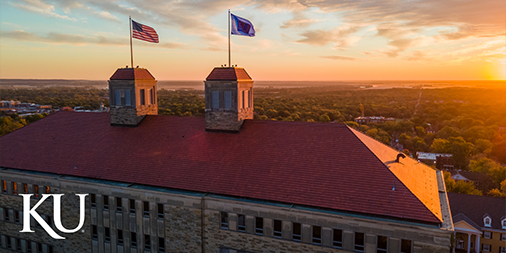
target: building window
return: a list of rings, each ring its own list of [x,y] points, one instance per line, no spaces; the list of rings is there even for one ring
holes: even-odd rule
[[[237,230],[240,232],[245,232],[246,229],[245,224],[245,215],[243,215],[239,214],[238,217],[238,223]]]
[[[129,203],[130,214],[135,214],[136,210],[135,205],[135,200],[131,199],[130,198]]]
[[[263,218],[259,217],[256,217],[255,220],[255,234],[259,235],[263,235]]]
[[[123,232],[122,230],[118,230],[117,232],[118,236],[117,243],[119,246],[123,246],[124,241],[123,238]]]
[[[137,248],[137,239],[136,234],[135,232],[131,232],[131,247],[133,248]]]
[[[48,253],[53,253],[54,252],[53,247],[54,246],[49,245],[48,248]]]
[[[279,238],[283,237],[282,236],[282,221],[280,220],[274,220],[274,237]]]
[[[484,219],[484,226],[487,227],[491,227],[491,225],[492,219],[488,216],[487,215]]]
[[[21,251],[22,247],[21,249],[21,240],[18,238],[15,239],[16,243],[16,249],[19,251]]]
[[[506,218],[501,221],[502,229],[506,229]]]
[[[401,253],[409,253],[413,252],[411,251],[412,245],[412,241],[410,240],[406,240],[402,239],[401,242]]]
[[[108,210],[109,208],[109,200],[107,195],[103,195],[103,208],[104,210]]]
[[[105,241],[106,243],[110,243],[110,228],[105,228]]]
[[[500,246],[499,248],[499,252],[502,253],[506,253],[506,247],[504,247]]]
[[[145,89],[140,89],[140,105],[145,105]]]
[[[48,186],[46,186],[45,189],[46,194],[50,194],[50,187]]]
[[[251,89],[248,93],[248,107],[251,107],[249,108],[253,107],[252,100],[252,93]]]
[[[387,251],[388,240],[386,236],[378,236],[377,239],[377,253],[386,253]]]
[[[120,106],[121,106],[121,92],[118,88],[116,91],[115,89],[115,105]]]
[[[92,208],[96,208],[96,195],[94,194],[90,194],[91,209]]]
[[[164,206],[165,205],[161,204],[156,205],[158,206],[158,217],[159,219],[163,219],[164,217]]]
[[[242,91],[242,107],[240,108],[245,108],[245,91]]]
[[[4,179],[2,182],[2,192],[3,194],[7,194],[7,183]]]
[[[482,251],[486,252],[490,252],[491,250],[491,245],[487,244],[482,244]]]
[[[38,185],[33,185],[33,189],[35,198],[39,198],[39,190]]]
[[[231,100],[232,96],[232,92],[230,91],[224,91],[224,95],[225,109],[231,109],[232,107],[232,102]]]
[[[28,194],[28,185],[25,183],[23,183],[23,188],[24,194]]]
[[[506,241],[506,234],[501,234],[501,241]]]
[[[228,229],[229,227],[228,213],[226,212],[220,212],[220,225],[221,229]]]
[[[158,252],[161,253],[165,252],[165,239],[163,238],[159,238],[158,245]]]
[[[150,89],[150,104],[154,104],[154,89]]]
[[[26,241],[26,245],[27,253],[32,253],[32,246],[30,241]]]
[[[118,213],[122,213],[122,199],[120,197],[116,197],[116,212]]]
[[[149,202],[145,201],[143,205],[144,210],[143,211],[144,218],[145,217],[149,218]]]
[[[295,241],[299,241],[300,243],[301,239],[301,224],[299,223],[293,223],[293,229],[292,227],[293,233],[292,239]]]
[[[15,223],[19,224],[20,222],[20,212],[15,210],[14,212],[15,216]]]
[[[357,251],[363,252],[364,251],[364,247],[365,243],[364,233],[355,232],[355,236],[354,249]]]
[[[98,236],[97,227],[96,225],[92,225],[92,239],[94,240],[98,240]]]
[[[9,236],[6,236],[7,246],[8,249],[11,249],[12,248],[11,239]]]
[[[488,231],[484,231],[483,234],[483,238],[488,239],[492,239],[492,232]]]
[[[321,245],[321,227],[317,226],[313,226],[312,237],[313,244],[317,245]]]
[[[6,208],[2,209],[4,210],[4,220],[6,221],[10,221],[9,212],[10,211]]]
[[[14,195],[18,194],[17,189],[17,183],[16,182],[12,182],[13,193]]]
[[[150,236],[148,235],[144,235],[144,249],[149,251],[151,248]]]
[[[212,102],[212,109],[218,109],[219,107],[219,91],[212,91],[212,96],[211,94]]]
[[[342,248],[342,230],[337,229],[333,229],[333,247],[336,248]]]
[[[42,243],[37,243],[37,251],[38,253],[42,253],[43,251],[42,247]]]
[[[130,89],[126,89],[125,92],[125,105],[127,106],[131,106],[131,91]]]

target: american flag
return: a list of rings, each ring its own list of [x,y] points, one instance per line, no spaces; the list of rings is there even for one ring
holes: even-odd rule
[[[159,41],[158,36],[155,30],[151,27],[138,23],[133,20],[132,21],[132,32],[133,30],[132,36],[137,39],[149,42],[158,43]]]

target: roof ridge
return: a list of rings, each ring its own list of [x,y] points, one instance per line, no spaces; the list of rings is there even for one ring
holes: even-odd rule
[[[427,205],[421,200],[419,196],[417,196],[409,186],[397,175],[380,159],[376,153],[372,151],[370,147],[364,143],[360,137],[358,137],[356,133],[358,133],[362,134],[366,137],[367,137],[376,142],[379,143],[389,149],[393,149],[392,148],[379,141],[356,130],[345,124],[347,128],[353,135],[354,137],[358,139],[361,144],[370,152],[371,152],[376,159],[403,185],[408,189],[411,194],[425,207],[427,211],[428,211],[437,219],[441,222],[443,222],[443,219],[435,215],[433,211],[427,207]],[[413,158],[410,159],[414,160]]]

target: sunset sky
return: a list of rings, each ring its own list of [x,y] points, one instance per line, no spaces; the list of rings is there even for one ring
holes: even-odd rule
[[[335,1],[309,0],[276,0],[272,1],[252,0],[189,1],[127,0],[1,0],[0,7],[0,78],[82,79],[107,80],[116,69],[130,64],[129,31],[128,15],[136,21],[154,28],[159,34],[160,44],[134,40],[134,65],[147,68],[159,80],[203,80],[214,67],[227,63],[227,8],[239,16],[249,19],[255,25],[256,37],[232,36],[232,63],[245,68],[255,80],[457,80],[506,79],[506,0],[396,0],[374,1],[343,0]]]

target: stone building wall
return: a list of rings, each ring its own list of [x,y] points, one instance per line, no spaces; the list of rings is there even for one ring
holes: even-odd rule
[[[48,247],[53,246],[53,252],[120,253],[156,253],[159,248],[159,238],[163,238],[165,252],[195,252],[218,253],[222,249],[234,249],[246,252],[348,252],[353,250],[354,232],[365,233],[365,252],[376,252],[377,235],[388,237],[388,252],[399,252],[401,239],[412,240],[412,252],[449,252],[451,231],[444,231],[434,226],[356,215],[350,215],[307,209],[296,208],[286,205],[250,201],[218,196],[176,191],[159,188],[140,186],[123,183],[101,181],[6,169],[0,171],[0,182],[6,180],[9,192],[0,194],[0,252],[17,252],[6,249],[5,237],[18,238],[44,244],[43,253],[49,253]],[[79,198],[73,194],[91,194],[87,197],[85,223],[81,231],[73,234],[64,234],[55,230],[59,234],[65,236],[67,240],[57,240],[50,238],[41,228],[34,228],[36,233],[19,233],[22,225],[4,221],[3,209],[22,210],[22,197],[13,195],[11,182],[17,182],[19,194],[23,189],[23,183],[27,183],[29,188],[37,183],[41,194],[45,186],[49,186],[51,193],[64,193],[62,215],[63,225],[70,230],[78,225]],[[332,229],[343,230],[342,249],[333,249],[332,238]],[[299,243],[292,240],[292,222],[302,223],[302,239]],[[321,245],[313,245],[311,231],[313,225],[322,227]],[[47,200],[37,210],[41,215],[52,216],[52,201]],[[282,220],[282,238],[274,238],[273,233],[273,219]],[[238,213],[246,216],[246,229],[244,233],[237,231]],[[263,235],[255,235],[255,217],[263,217]],[[226,212],[229,216],[228,229],[223,229],[220,224],[221,212]],[[150,236],[150,250],[145,250],[144,234]],[[144,217],[144,202],[149,202],[149,217]],[[136,233],[137,246],[132,248],[131,232]],[[123,236],[123,245],[118,245],[118,234],[121,229]],[[163,217],[158,216],[158,204],[163,204]],[[130,212],[130,200],[134,200],[135,214]],[[92,239],[94,225],[97,229],[96,239]],[[109,242],[106,242],[105,232],[109,228]],[[116,203],[117,198],[121,199],[119,212]],[[108,209],[104,207],[104,200],[107,196]],[[96,197],[92,207],[91,193]]]

